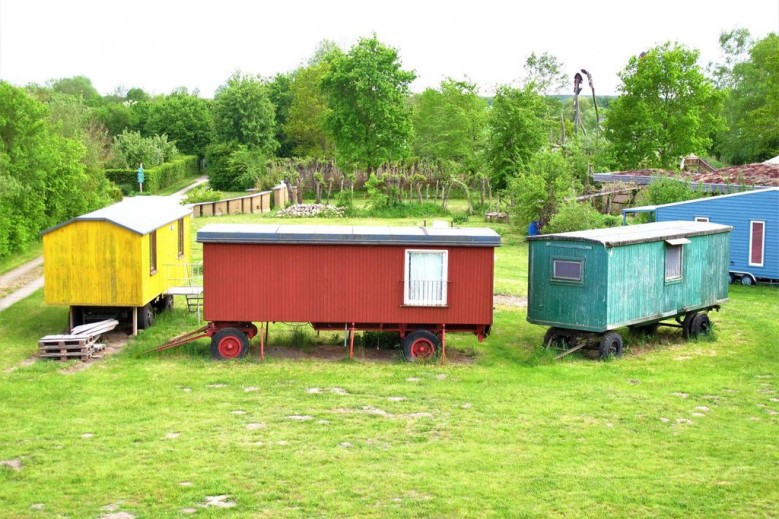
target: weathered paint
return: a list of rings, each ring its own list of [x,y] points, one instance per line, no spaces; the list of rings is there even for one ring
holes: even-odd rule
[[[528,321],[562,328],[599,332],[658,319],[718,304],[727,300],[728,288],[727,260],[728,254],[728,227],[723,227],[718,231],[700,235],[690,232],[688,244],[683,245],[682,275],[680,280],[665,281],[665,262],[666,244],[663,238],[616,245],[579,239],[573,240],[563,235],[540,236],[530,242],[529,269]],[[552,280],[552,262],[556,259],[584,261],[582,283]],[[638,234],[643,229],[657,229],[664,224],[647,224],[647,226],[633,226]]]
[[[186,278],[186,266],[191,258],[190,230],[191,217],[182,218],[184,229],[183,255],[179,256],[178,221],[168,222],[156,229],[157,237],[157,273],[150,273],[150,234],[138,234],[108,221],[74,220],[53,229],[43,235],[44,267],[44,295],[46,304],[80,306],[143,306],[167,290],[172,280]]]
[[[204,243],[204,318],[210,321],[272,321],[327,323],[422,323],[454,325],[490,325],[492,321],[492,307],[494,247],[424,247],[418,246],[268,244]],[[403,306],[403,288],[405,249],[448,250],[448,295],[446,307]]]

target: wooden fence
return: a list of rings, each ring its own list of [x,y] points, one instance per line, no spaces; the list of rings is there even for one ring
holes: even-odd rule
[[[282,184],[267,191],[254,193],[244,196],[212,202],[204,202],[191,205],[194,217],[213,216],[217,216],[234,214],[257,213],[264,213],[269,212],[274,208],[283,208],[289,203],[289,199],[286,185]]]

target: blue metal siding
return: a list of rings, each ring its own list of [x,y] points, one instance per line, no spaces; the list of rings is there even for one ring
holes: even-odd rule
[[[755,277],[779,280],[779,190],[754,191],[734,196],[724,196],[657,207],[656,213],[657,221],[693,220],[697,217],[708,217],[710,222],[732,226],[733,230],[730,234],[730,270],[751,272]],[[763,267],[749,266],[750,221],[765,221],[765,242]]]

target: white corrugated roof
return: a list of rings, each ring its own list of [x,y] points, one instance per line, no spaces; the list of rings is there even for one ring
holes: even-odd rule
[[[141,235],[146,234],[163,226],[191,214],[192,209],[181,205],[174,199],[162,196],[139,196],[125,199],[117,203],[77,217],[46,230],[40,234],[45,234],[76,221],[105,221],[113,223],[121,227]]]

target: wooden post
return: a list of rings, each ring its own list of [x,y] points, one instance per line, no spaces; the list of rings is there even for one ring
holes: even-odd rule
[[[353,360],[354,352],[354,337],[355,325],[353,322],[350,331],[350,345],[349,356],[350,360]]]
[[[445,364],[446,360],[446,337],[445,324],[442,324],[442,332],[441,336],[442,342],[442,364]]]
[[[132,334],[133,336],[137,336],[138,328],[137,324],[138,312],[138,308],[134,306],[132,312]]]
[[[263,331],[263,325],[261,322],[260,327],[261,327],[260,332],[260,360],[264,362],[264,351],[265,339]]]

